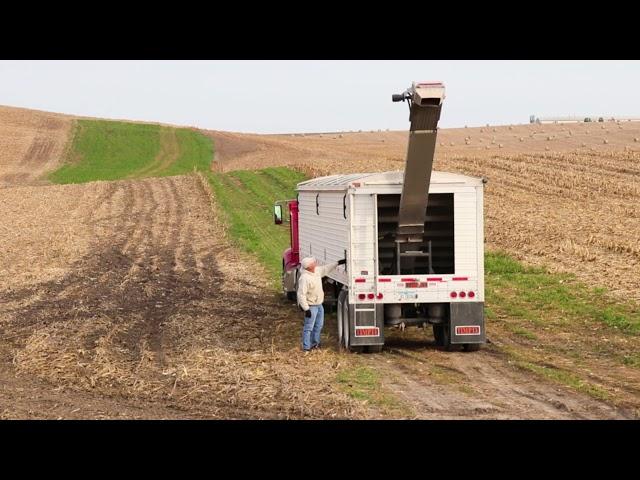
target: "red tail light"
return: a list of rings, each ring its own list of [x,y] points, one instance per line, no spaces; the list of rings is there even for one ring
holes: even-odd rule
[[[377,295],[377,299],[381,299],[383,298],[383,294],[382,293],[378,293]]]
[[[466,296],[466,292],[462,291],[459,294],[460,298],[465,298]]]
[[[366,295],[362,293],[358,295],[358,297],[360,300],[364,300],[366,297]]]
[[[357,283],[364,283],[366,281],[365,278],[356,278],[355,281]]]
[[[475,293],[473,291],[469,291],[471,292],[468,292],[468,296],[469,298],[473,298],[475,297]]]
[[[451,298],[457,298],[457,296],[458,296],[456,292],[454,291],[455,292],[451,292],[450,295]]]
[[[369,293],[368,295],[368,299],[374,299],[375,295],[373,293]]]

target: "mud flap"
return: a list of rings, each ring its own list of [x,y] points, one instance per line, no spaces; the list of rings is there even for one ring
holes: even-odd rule
[[[384,304],[357,304],[355,305],[349,305],[350,313],[350,319],[355,319],[350,322],[350,345],[354,346],[377,345],[384,345]]]
[[[456,302],[450,304],[450,332],[452,344],[468,344],[486,343],[485,327],[484,322],[484,302]]]

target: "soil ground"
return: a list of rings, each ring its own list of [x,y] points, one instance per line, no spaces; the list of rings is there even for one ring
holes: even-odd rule
[[[71,120],[63,116],[25,118],[8,109],[0,111],[3,148],[0,177],[0,311],[0,416],[6,418],[637,418],[637,370],[626,370],[613,366],[610,387],[624,390],[635,402],[615,403],[598,399],[539,376],[504,351],[525,344],[501,326],[500,318],[488,326],[489,346],[476,353],[445,352],[435,347],[430,333],[389,331],[386,349],[381,354],[349,355],[335,350],[335,326],[329,316],[325,333],[326,348],[304,357],[298,347],[301,318],[295,308],[267,287],[267,275],[254,259],[232,247],[212,207],[206,185],[198,175],[40,187],[42,175],[56,166],[69,136]],[[435,168],[487,176],[486,217],[488,246],[503,248],[524,260],[558,266],[592,282],[603,271],[610,273],[597,284],[614,287],[614,293],[637,299],[637,240],[631,233],[640,231],[637,184],[638,124],[607,124],[601,133],[598,125],[535,125],[442,131]],[[223,171],[279,165],[295,166],[312,175],[353,171],[392,170],[404,167],[405,132],[344,133],[297,136],[262,136],[208,131],[217,143],[215,168]],[[337,375],[363,367],[377,371],[381,390],[396,399],[392,406],[352,395],[356,385],[335,383]],[[604,357],[575,363],[607,384],[609,365]],[[549,357],[549,362],[567,361],[564,357]],[[609,133],[607,144],[599,137]]]

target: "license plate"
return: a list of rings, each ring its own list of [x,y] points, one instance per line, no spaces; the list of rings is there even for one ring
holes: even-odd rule
[[[455,329],[455,334],[458,335],[479,335],[480,333],[480,326],[456,326]]]
[[[379,336],[379,328],[377,327],[356,327],[355,330],[355,336],[358,337],[375,337]]]

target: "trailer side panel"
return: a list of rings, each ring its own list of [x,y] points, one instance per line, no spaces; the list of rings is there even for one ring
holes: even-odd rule
[[[346,192],[322,192],[304,191],[299,193],[299,226],[300,254],[301,258],[312,256],[316,258],[321,265],[343,259],[349,248],[349,217],[348,198],[345,196]],[[329,276],[341,283],[347,283],[344,266],[340,266]]]

